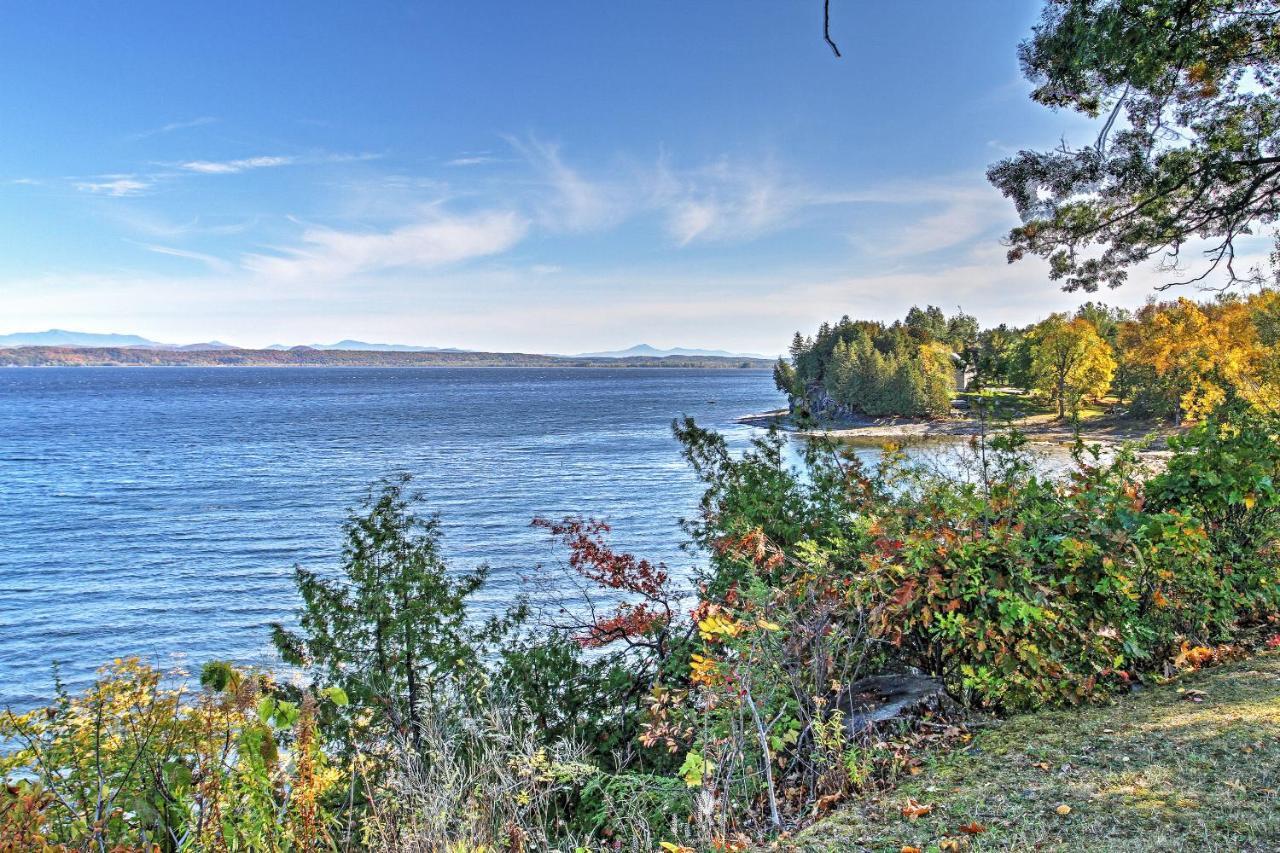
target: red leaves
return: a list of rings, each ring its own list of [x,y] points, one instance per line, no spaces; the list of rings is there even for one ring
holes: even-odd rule
[[[596,616],[574,638],[584,648],[599,648],[617,641],[630,641],[649,636],[672,619],[667,586],[669,576],[665,566],[625,553],[617,553],[605,543],[604,535],[610,531],[609,525],[601,520],[569,517],[557,522],[538,517],[533,520],[532,526],[543,529],[569,549],[568,565],[583,578],[602,587],[646,598],[640,604],[622,603],[608,614]]]
[[[732,557],[750,562],[766,573],[772,573],[782,566],[785,561],[785,556],[781,549],[774,545],[761,530],[757,529],[739,536],[726,535],[719,538],[712,544],[718,554]]]
[[[891,598],[891,605],[897,608],[903,608],[910,604],[915,598],[916,591],[918,584],[915,578],[910,578],[901,585],[893,594]]]
[[[666,621],[666,616],[653,612],[645,603],[634,607],[622,604],[613,615],[600,617],[591,625],[575,637],[575,641],[584,649],[603,647],[615,641],[648,634],[657,625]]]
[[[614,552],[604,541],[603,535],[610,531],[609,524],[600,520],[569,517],[557,523],[540,517],[533,520],[532,526],[544,529],[553,537],[559,540],[570,550],[568,565],[585,578],[607,588],[632,592],[651,598],[658,598],[663,592],[668,576],[665,566],[625,553]]]

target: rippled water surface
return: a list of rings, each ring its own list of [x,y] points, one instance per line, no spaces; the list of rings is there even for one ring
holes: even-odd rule
[[[676,565],[688,564],[677,519],[694,511],[700,491],[669,432],[671,419],[687,412],[742,445],[752,432],[732,419],[781,403],[768,372],[751,370],[50,368],[0,371],[0,703],[31,704],[51,689],[50,663],[58,659],[70,684],[81,684],[96,665],[114,656],[136,653],[164,666],[219,657],[249,662],[270,661],[267,623],[290,618],[295,606],[291,566],[333,567],[341,546],[339,523],[374,478],[407,470],[444,520],[446,553],[460,567],[487,561],[494,573],[479,602],[485,607],[504,606],[534,567],[556,555],[528,523],[533,516],[584,513],[609,519],[620,545]]]

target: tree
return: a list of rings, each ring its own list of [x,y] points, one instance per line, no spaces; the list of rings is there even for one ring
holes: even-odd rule
[[[1108,390],[1116,365],[1111,348],[1098,334],[1092,324],[1083,319],[1067,320],[1062,314],[1054,314],[1030,332],[1032,358],[1031,373],[1035,387],[1047,393],[1057,403],[1059,419],[1065,418],[1069,408],[1074,416],[1078,411],[1080,401],[1086,397],[1099,397]]]
[[[796,371],[790,362],[780,357],[773,368],[773,377],[776,389],[793,397],[802,396],[804,388],[798,379]]]
[[[294,577],[303,601],[297,633],[277,624],[272,625],[273,641],[286,662],[309,669],[318,685],[342,688],[352,704],[375,712],[390,731],[418,743],[424,703],[434,691],[465,685],[467,677],[479,673],[484,646],[502,631],[496,619],[478,627],[467,623],[466,599],[483,585],[488,573],[484,566],[452,577],[440,553],[439,519],[417,516],[412,505],[420,498],[407,492],[408,475],[381,482],[348,517],[340,578],[328,579],[298,566]]]
[[[977,346],[980,330],[978,319],[959,310],[955,315],[948,319],[945,340],[948,345],[958,354],[967,358],[971,350]]]
[[[1222,403],[1240,399],[1259,411],[1275,411],[1280,399],[1280,374],[1277,370],[1277,352],[1270,328],[1280,299],[1274,291],[1265,291],[1248,299],[1224,299],[1215,304],[1202,305],[1183,298],[1172,303],[1152,304],[1144,308],[1129,336],[1130,359],[1148,380],[1142,392],[1149,408],[1181,422],[1201,420]]]
[[[982,385],[1000,384],[1016,382],[1024,370],[1020,370],[1019,357],[1025,348],[1020,346],[1024,337],[1022,330],[1009,328],[1005,323],[997,327],[983,331],[979,337],[976,362],[978,382]]]
[[[948,332],[948,324],[945,315],[941,309],[935,306],[929,305],[923,310],[916,306],[912,306],[907,313],[903,324],[914,339],[920,343],[926,343],[945,338]]]
[[[1203,280],[1224,266],[1228,283],[1262,280],[1262,270],[1236,268],[1236,240],[1276,221],[1280,194],[1280,2],[1259,0],[1051,0],[1031,38],[1019,47],[1023,73],[1037,86],[1031,97],[1050,108],[1069,108],[1102,121],[1094,144],[1046,151],[1023,151],[990,167],[988,177],[1016,206],[1024,222],[1009,233],[1009,262],[1034,254],[1050,260],[1050,275],[1069,291],[1121,286],[1130,267],[1158,256],[1168,271],[1177,267],[1183,247],[1193,239],[1209,240],[1204,270],[1174,284]]]

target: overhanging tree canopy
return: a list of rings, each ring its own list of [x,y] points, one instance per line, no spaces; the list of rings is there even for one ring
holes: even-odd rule
[[[1242,266],[1237,260],[1238,240],[1276,222],[1280,191],[1280,3],[1273,0],[1050,0],[1032,37],[1019,48],[1024,74],[1037,86],[1032,97],[1049,108],[1071,108],[1101,121],[1097,139],[1087,147],[1021,152],[990,167],[988,177],[1016,206],[1024,222],[1009,233],[1009,261],[1033,254],[1049,259],[1051,277],[1070,291],[1120,286],[1133,266],[1157,257],[1172,274],[1165,286],[1206,280],[1218,270],[1228,285],[1263,280],[1261,265]],[[1203,260],[1188,270],[1182,262],[1183,247],[1197,238],[1209,241]]]

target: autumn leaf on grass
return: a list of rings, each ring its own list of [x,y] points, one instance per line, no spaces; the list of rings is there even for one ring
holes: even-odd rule
[[[971,821],[969,824],[959,826],[959,831],[965,834],[974,836],[979,835],[987,831],[986,827],[976,821]]]
[[[1216,656],[1214,650],[1203,646],[1192,646],[1184,641],[1181,645],[1180,651],[1174,660],[1174,667],[1181,668],[1197,669],[1208,663],[1213,662]]]
[[[901,848],[900,853],[922,853],[921,848],[909,845],[903,845]]]
[[[932,810],[932,805],[922,804],[911,798],[908,799],[901,809],[902,816],[910,820],[915,820],[923,816],[930,814]]]
[[[841,801],[844,797],[844,793],[835,793],[820,797],[817,801],[814,808],[815,814],[821,814],[831,809]]]
[[[960,838],[947,838],[945,837],[938,842],[939,850],[943,853],[958,853],[969,848],[968,839]]]
[[[1070,814],[1072,810],[1070,806],[1065,804],[1060,804],[1055,810],[1058,815],[1062,816],[1066,816]]]

